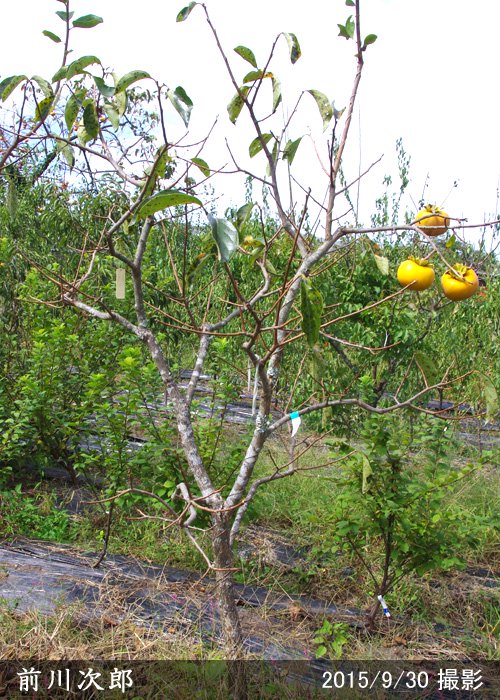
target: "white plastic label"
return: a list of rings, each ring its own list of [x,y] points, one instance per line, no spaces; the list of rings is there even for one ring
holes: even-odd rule
[[[292,425],[292,434],[291,432],[292,438],[296,434],[299,428],[301,423],[301,419],[298,411],[295,411],[290,414],[291,421]]]

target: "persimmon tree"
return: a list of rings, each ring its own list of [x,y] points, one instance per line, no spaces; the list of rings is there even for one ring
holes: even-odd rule
[[[143,345],[156,367],[187,466],[186,474],[169,496],[147,491],[139,484],[119,490],[108,502],[129,493],[145,494],[161,507],[161,516],[141,511],[141,517],[161,517],[167,525],[179,527],[203,556],[216,581],[226,655],[236,659],[242,652],[243,639],[233,588],[233,547],[245,513],[259,489],[300,469],[297,457],[265,474],[256,474],[257,463],[267,441],[294,420],[342,406],[382,415],[408,408],[425,411],[423,398],[456,382],[457,372],[448,366],[438,377],[416,361],[395,388],[386,382],[361,395],[349,354],[352,348],[371,357],[383,356],[399,344],[383,326],[379,344],[363,343],[351,329],[363,315],[379,311],[392,319],[407,289],[381,284],[378,295],[338,314],[346,277],[333,275],[359,240],[369,253],[382,280],[387,279],[387,260],[369,240],[370,233],[413,232],[449,268],[438,246],[412,224],[363,228],[338,224],[336,216],[348,190],[343,171],[343,160],[365,57],[377,36],[361,33],[360,0],[346,2],[352,14],[339,27],[340,41],[350,41],[355,48],[355,68],[351,95],[345,110],[336,110],[324,94],[314,87],[306,92],[316,103],[328,137],[324,162],[327,199],[298,182],[301,201],[293,195],[293,163],[302,138],[288,138],[304,92],[282,125],[277,108],[283,99],[280,82],[271,67],[278,42],[286,42],[293,65],[302,55],[296,34],[280,33],[262,65],[249,47],[236,46],[234,58],[222,45],[205,4],[192,2],[177,14],[181,23],[193,12],[201,13],[226,69],[233,96],[227,107],[228,122],[236,125],[242,112],[248,115],[254,131],[248,155],[266,159],[267,173],[252,172],[233,157],[232,173],[246,175],[267,187],[277,223],[270,227],[258,204],[249,201],[227,217],[217,217],[201,187],[218,173],[203,158],[206,139],[189,145],[186,136],[193,104],[185,88],[168,85],[137,69],[120,77],[106,70],[98,56],[88,55],[72,59],[69,48],[72,33],[98,25],[103,20],[94,14],[75,18],[69,0],[59,0],[63,33],[44,31],[48,39],[63,46],[61,65],[52,77],[15,75],[0,81],[0,99],[11,106],[13,116],[2,119],[0,169],[12,198],[19,186],[30,187],[49,176],[70,192],[66,206],[78,208],[78,199],[95,198],[93,225],[81,231],[79,246],[66,256],[63,264],[46,264],[34,247],[22,250],[23,258],[53,284],[53,295],[37,301],[61,308],[70,307],[83,315],[121,326]],[[225,343],[231,345],[231,361],[243,377],[249,365],[255,374],[255,425],[241,458],[231,466],[231,477],[219,484],[203,457],[194,427],[193,407],[200,378],[210,356],[223,364]],[[176,333],[194,359],[186,390],[181,389],[169,340]],[[353,373],[349,381],[338,383],[323,370],[326,347]],[[295,405],[296,384],[311,361],[314,369],[311,394]],[[195,520],[202,513],[208,520],[209,552],[202,549]],[[311,202],[321,212],[322,230],[314,233],[306,224]],[[282,369],[291,353],[296,359],[296,380],[283,382]],[[168,125],[167,110],[174,108],[179,117],[179,131]],[[250,68],[241,81],[238,77],[243,60]],[[116,273],[116,288],[110,293],[109,274]],[[237,694],[244,696],[244,680],[239,676]],[[392,392],[381,402],[384,389]]]

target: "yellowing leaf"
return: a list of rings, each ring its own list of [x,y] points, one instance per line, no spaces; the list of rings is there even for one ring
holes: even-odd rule
[[[416,351],[414,354],[414,358],[423,376],[426,386],[433,386],[439,384],[440,376],[438,370],[433,361],[428,355],[420,351]]]
[[[251,143],[249,147],[249,153],[250,157],[253,157],[263,149],[264,143],[267,144],[274,137],[269,133],[265,133],[260,137],[256,137]]]
[[[68,80],[84,72],[86,68],[90,65],[96,64],[100,64],[101,62],[99,58],[95,56],[91,55],[87,55],[80,58],[74,61],[67,66],[65,72],[63,68],[61,69],[62,75],[59,77],[64,77]],[[53,78],[53,82],[56,82],[56,77],[59,73],[59,70]]]
[[[45,120],[47,116],[48,116],[53,105],[53,96],[45,98],[38,103],[36,107],[35,115],[36,121],[41,121]]]
[[[494,384],[488,376],[478,371],[479,379],[479,385],[486,408],[486,417],[487,421],[494,420],[499,410],[498,395]]]
[[[84,108],[83,117],[83,123],[87,134],[90,140],[95,138],[99,132],[99,125],[97,113],[95,104],[93,102],[89,102]]]
[[[244,98],[249,94],[250,87],[246,86],[239,87],[239,92],[234,96],[229,104],[228,103],[227,109],[230,121],[235,124],[238,117],[239,116],[244,105]]]
[[[119,79],[116,84],[115,89],[117,93],[127,89],[130,85],[139,80],[145,79],[151,77],[149,73],[145,71],[141,70],[133,70],[128,73]]]
[[[306,92],[308,92],[312,95],[315,100],[321,115],[323,122],[324,131],[327,128],[333,116],[333,109],[327,97],[321,92],[314,89],[310,89]]]
[[[193,103],[185,91],[180,85],[174,90],[168,90],[168,97],[176,110],[181,117],[186,127],[188,126],[191,112],[193,107]]]
[[[198,157],[195,157],[191,159],[192,163],[197,166],[202,173],[205,177],[209,177],[210,175],[210,169],[207,163],[202,159]]]
[[[0,84],[0,98],[3,102],[9,97],[18,85],[22,82],[28,78],[24,75],[17,75],[4,79]]]
[[[387,257],[376,254],[374,254],[374,259],[379,270],[383,275],[387,276],[389,273],[389,261]]]
[[[282,33],[288,43],[291,63],[293,64],[299,59],[301,55],[301,51],[299,43],[297,38],[294,33]]]

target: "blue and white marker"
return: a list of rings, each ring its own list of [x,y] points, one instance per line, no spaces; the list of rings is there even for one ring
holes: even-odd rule
[[[392,617],[388,608],[387,604],[384,599],[381,595],[378,595],[377,597],[382,607],[384,616],[388,618]]]
[[[300,426],[301,422],[301,418],[298,411],[297,411],[290,413],[290,417],[292,425],[292,431],[291,436],[293,437],[297,432]]]

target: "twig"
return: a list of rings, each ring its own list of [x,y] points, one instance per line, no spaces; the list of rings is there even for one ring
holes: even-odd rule
[[[93,568],[98,568],[101,563],[105,557],[107,553],[108,546],[111,528],[112,517],[116,500],[111,501],[109,510],[107,514],[107,519],[105,535],[103,543],[103,549],[97,561],[93,564]]]

